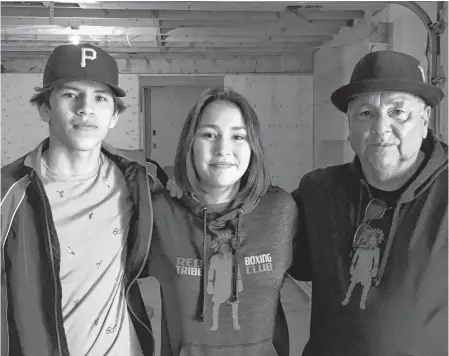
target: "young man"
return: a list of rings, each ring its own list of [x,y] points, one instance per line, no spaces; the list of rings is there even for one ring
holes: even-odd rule
[[[316,170],[304,176],[297,190],[293,193],[300,210],[300,230],[297,237],[291,274],[295,279],[312,280],[312,307],[310,339],[304,351],[303,356],[345,356],[349,355],[382,356],[416,355],[437,356],[447,354],[448,260],[448,168],[447,145],[438,140],[428,128],[431,109],[435,108],[445,95],[441,90],[426,83],[420,63],[413,57],[398,52],[383,51],[370,53],[360,60],[353,72],[350,83],[336,90],[331,98],[334,105],[349,117],[349,140],[356,156],[352,163]]]
[[[29,101],[37,106],[41,118],[49,124],[49,137],[31,152],[14,162],[2,168],[2,201],[1,205],[2,231],[2,355],[46,356],[123,355],[137,356],[153,355],[154,343],[150,324],[137,283],[146,262],[150,247],[152,227],[152,210],[150,193],[161,184],[148,173],[145,167],[125,157],[118,151],[103,142],[109,130],[115,126],[121,113],[125,107],[121,99],[126,94],[118,85],[118,70],[116,62],[109,54],[94,45],[60,45],[50,55],[43,75],[43,86]]]

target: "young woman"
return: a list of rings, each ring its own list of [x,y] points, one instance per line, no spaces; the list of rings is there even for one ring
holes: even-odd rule
[[[160,281],[163,306],[162,355],[217,356],[288,356],[288,335],[285,318],[280,305],[280,290],[285,273],[291,262],[292,238],[296,230],[297,208],[292,196],[279,187],[271,186],[269,172],[261,141],[260,125],[254,110],[242,96],[232,90],[215,89],[204,92],[187,117],[178,145],[175,166],[175,181],[185,193],[180,199],[171,197],[167,191],[154,197],[154,232],[148,270]]]

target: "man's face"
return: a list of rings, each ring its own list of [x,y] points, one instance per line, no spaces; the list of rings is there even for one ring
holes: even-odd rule
[[[63,84],[53,90],[49,100],[50,104],[50,109],[44,105],[39,108],[40,115],[43,120],[49,123],[50,135],[51,140],[74,151],[89,151],[100,144],[106,136],[109,130],[114,127],[118,119],[118,114],[114,113],[115,104],[111,89],[106,85],[101,83],[88,81],[71,81]]]
[[[384,92],[382,93],[368,93],[355,98],[350,104],[348,111],[350,135],[349,140],[354,151],[360,159],[363,168],[369,165],[382,176],[389,176],[401,171],[401,167],[410,167],[416,160],[423,140],[427,134],[430,109],[417,97],[408,93],[396,92]]]

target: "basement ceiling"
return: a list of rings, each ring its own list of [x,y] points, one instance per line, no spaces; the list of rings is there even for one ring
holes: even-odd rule
[[[163,56],[180,57],[190,55],[201,55],[210,57],[241,56],[261,56],[285,54],[308,53],[329,42],[344,29],[368,20],[376,13],[386,7],[389,3],[379,2],[338,2],[272,1],[259,2],[185,1],[102,1],[56,2],[31,1],[25,2],[1,1],[1,49],[3,58],[34,57],[45,57],[58,45],[70,43],[70,36],[79,35],[81,43],[87,42],[106,48],[115,58],[122,58]]]

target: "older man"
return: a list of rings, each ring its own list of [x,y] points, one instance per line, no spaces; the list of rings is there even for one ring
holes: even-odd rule
[[[441,90],[425,83],[424,73],[419,62],[411,56],[391,51],[369,53],[359,61],[354,70],[349,84],[337,89],[331,96],[332,103],[349,117],[349,140],[356,156],[352,163],[316,170],[304,176],[297,190],[293,194],[301,211],[301,228],[296,242],[294,260],[290,273],[296,279],[313,281],[310,339],[302,355],[413,356],[437,356],[447,354],[447,284],[448,232],[447,228],[448,188],[447,146],[438,140],[428,128],[431,110],[445,97]]]

